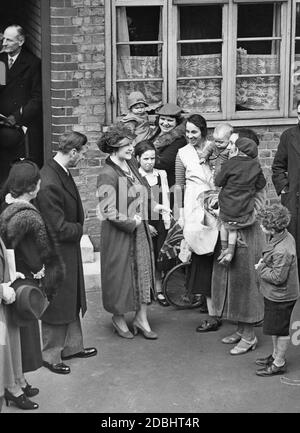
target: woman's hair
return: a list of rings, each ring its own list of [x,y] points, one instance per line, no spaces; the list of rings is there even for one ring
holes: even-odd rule
[[[193,123],[194,125],[200,129],[202,138],[206,138],[207,136],[207,126],[206,121],[203,116],[202,116],[198,114],[193,114],[187,118],[187,122]]]
[[[12,165],[7,179],[3,188],[3,191],[5,194],[10,193],[15,198],[19,197],[25,193],[30,193],[28,192],[34,191],[40,178],[40,172],[38,166],[34,162],[27,160],[20,160]]]
[[[260,210],[258,214],[262,225],[267,231],[273,229],[277,232],[281,232],[290,224],[291,215],[288,209],[284,206],[280,204],[274,204],[264,208]]]
[[[119,148],[118,143],[125,138],[129,138],[127,139],[133,140],[136,136],[129,128],[119,123],[120,124],[113,125],[105,132],[103,134],[97,142],[97,146],[102,152],[110,154],[114,153]]]
[[[86,143],[87,142],[87,138],[85,135],[75,131],[70,132],[62,134],[59,138],[58,151],[59,151],[64,154],[65,154],[69,153],[72,149],[75,149],[79,152]]]
[[[134,153],[135,157],[141,157],[146,151],[153,150],[155,151],[155,148],[153,144],[150,140],[144,140],[135,145]]]

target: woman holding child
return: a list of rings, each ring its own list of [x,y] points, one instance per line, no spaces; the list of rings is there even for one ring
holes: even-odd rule
[[[229,351],[233,355],[240,355],[256,348],[257,340],[254,330],[254,325],[263,320],[263,299],[258,288],[255,266],[259,261],[265,243],[264,238],[259,222],[254,218],[253,224],[239,229],[237,235],[237,239],[232,259],[226,267],[220,258],[222,249],[221,242],[218,242],[215,251],[212,276],[212,302],[214,314],[228,320],[237,322],[237,326],[236,331],[222,339],[223,344],[237,344]],[[254,194],[254,207],[255,215],[264,204],[265,190],[261,189]],[[247,131],[240,130],[237,138],[248,137]],[[251,131],[251,141],[253,138],[253,132]]]

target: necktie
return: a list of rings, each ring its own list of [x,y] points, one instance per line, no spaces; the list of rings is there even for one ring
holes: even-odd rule
[[[12,66],[14,62],[14,59],[11,57],[9,57],[8,62],[8,68],[10,69]]]

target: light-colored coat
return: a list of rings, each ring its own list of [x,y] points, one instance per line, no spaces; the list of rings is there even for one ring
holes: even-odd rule
[[[260,290],[264,297],[272,301],[279,302],[296,300],[299,296],[299,286],[297,260],[295,241],[292,235],[285,230],[281,233],[275,234],[267,244],[262,253],[263,260],[257,270],[260,280]]]

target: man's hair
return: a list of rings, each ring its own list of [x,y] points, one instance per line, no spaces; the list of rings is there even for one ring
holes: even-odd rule
[[[71,131],[73,132],[62,134],[59,139],[58,150],[58,151],[64,154],[70,153],[69,152],[73,149],[77,149],[75,150],[80,151],[82,148],[87,142],[87,138],[85,135],[75,131]]]
[[[273,229],[277,232],[281,232],[289,225],[290,221],[291,215],[288,209],[284,206],[280,204],[274,204],[270,206],[267,206],[259,211],[258,215],[260,219],[262,225],[265,229],[269,230]]]
[[[8,26],[7,29],[10,28],[15,28],[17,32],[19,40],[25,41],[25,37],[26,38],[24,29],[19,25],[17,24],[12,24]]]

